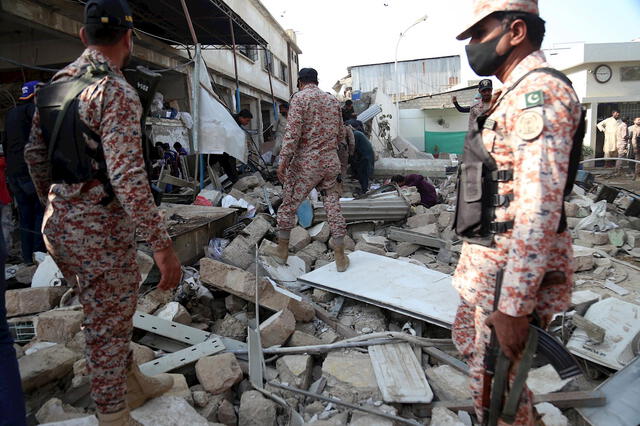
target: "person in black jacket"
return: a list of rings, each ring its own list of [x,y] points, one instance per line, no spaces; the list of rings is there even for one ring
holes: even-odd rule
[[[24,158],[24,148],[28,141],[35,109],[33,98],[40,81],[29,81],[22,86],[22,95],[19,99],[20,103],[9,111],[6,116],[4,150],[7,161],[7,168],[6,172],[8,185],[16,201],[18,208],[23,262],[29,265],[33,263],[33,253],[37,251],[46,252],[41,232],[41,226],[45,208],[41,204],[30,176],[28,168]]]

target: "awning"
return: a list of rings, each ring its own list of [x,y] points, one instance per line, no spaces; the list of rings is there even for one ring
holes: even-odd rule
[[[236,45],[255,45],[266,46],[267,42],[222,0],[189,0],[186,2],[198,41],[203,45],[232,46],[232,40],[229,19],[233,20],[233,27]],[[151,34],[186,45],[192,45],[193,42],[187,22],[180,0],[137,0],[128,2],[132,8],[135,27]]]

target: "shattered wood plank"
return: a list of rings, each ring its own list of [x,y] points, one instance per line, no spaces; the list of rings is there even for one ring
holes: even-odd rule
[[[253,303],[255,302],[255,274],[248,272],[236,267],[208,258],[202,258],[200,264],[200,276],[202,282]],[[273,285],[266,280],[259,280],[260,305],[275,311],[286,309],[290,310],[298,321],[311,321],[315,316],[314,307],[308,302],[289,297],[275,289]]]
[[[557,407],[562,409],[586,407],[597,407],[606,405],[606,396],[600,391],[577,391],[575,392],[560,392],[534,396],[534,404],[546,402],[550,403]],[[472,400],[465,400],[461,401],[437,401],[427,405],[425,408],[429,408],[444,407],[455,412],[462,410],[463,411],[473,412],[474,408]]]
[[[407,403],[430,403],[433,399],[433,393],[426,379],[425,374],[412,349],[408,343],[395,343],[368,347],[369,353],[378,385],[383,396],[384,402]]]
[[[439,238],[429,236],[416,232],[405,229],[394,227],[390,227],[388,230],[387,238],[399,242],[406,242],[436,249],[441,249],[446,247],[446,242]]]

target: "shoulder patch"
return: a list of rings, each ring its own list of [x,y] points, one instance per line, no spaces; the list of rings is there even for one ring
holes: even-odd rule
[[[544,103],[544,94],[542,90],[538,90],[536,91],[530,92],[524,95],[524,109],[530,108],[538,106],[542,106]]]
[[[544,121],[542,115],[536,111],[526,111],[518,117],[515,126],[515,131],[518,137],[526,141],[532,140],[538,137],[542,132],[544,128]]]

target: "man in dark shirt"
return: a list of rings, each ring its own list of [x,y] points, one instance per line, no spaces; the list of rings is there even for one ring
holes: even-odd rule
[[[391,180],[391,182],[396,183],[400,186],[412,186],[416,187],[421,197],[421,204],[428,208],[432,207],[438,203],[438,198],[436,190],[433,184],[432,184],[421,175],[417,174],[411,174],[406,176],[398,175],[394,176]]]
[[[356,177],[360,184],[362,192],[365,193],[369,190],[369,181],[373,175],[375,156],[371,143],[365,135],[361,131],[355,130],[353,132],[355,139],[355,151],[351,161],[352,169]]]
[[[6,116],[4,150],[7,161],[7,167],[6,174],[9,187],[17,203],[19,214],[19,221],[23,262],[27,264],[33,264],[33,253],[37,251],[46,252],[41,232],[41,228],[44,212],[44,208],[39,199],[34,185],[29,174],[29,170],[24,158],[24,149],[29,138],[35,107],[33,100],[39,81],[30,81],[23,85],[19,104],[8,112]]]

